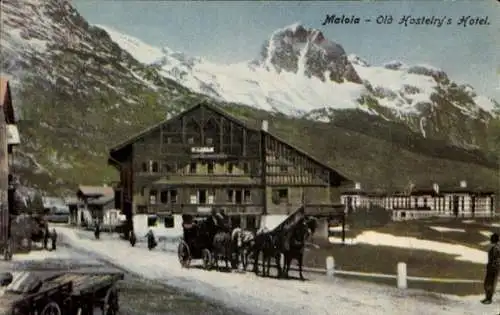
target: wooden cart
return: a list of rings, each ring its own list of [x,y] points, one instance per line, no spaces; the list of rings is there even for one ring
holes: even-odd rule
[[[76,273],[56,273],[52,276],[39,282],[35,281],[30,285],[22,286],[24,290],[17,290],[7,287],[0,301],[0,315],[92,315],[96,314],[113,315],[118,314],[119,307],[118,292],[116,285],[118,281],[124,278],[123,273],[116,272],[112,273]]]

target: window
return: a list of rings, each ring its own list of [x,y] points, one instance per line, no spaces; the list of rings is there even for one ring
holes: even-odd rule
[[[228,173],[231,174],[233,173],[234,169],[234,165],[233,163],[229,163],[228,166]]]
[[[245,190],[244,193],[244,202],[246,203],[250,203],[251,201],[251,194],[250,190]]]
[[[152,172],[156,173],[159,172],[159,167],[158,162],[154,161],[152,163]]]
[[[243,165],[243,172],[246,174],[250,173],[249,172],[249,164],[248,162],[244,162]]]
[[[190,195],[190,204],[197,204],[197,195]]]
[[[196,167],[197,167],[196,163],[190,163],[189,169],[189,173],[194,174],[196,173]]]
[[[194,144],[194,139],[195,138],[192,137],[188,138],[188,144]]]
[[[146,192],[146,187],[144,186],[142,186],[140,190],[140,194],[141,196],[145,196]]]
[[[164,204],[168,203],[168,191],[161,191],[160,196],[160,201],[163,205]]]
[[[238,215],[234,216],[231,216],[230,218],[231,222],[231,226],[234,227],[241,227],[241,217]]]
[[[238,204],[242,204],[243,200],[242,191],[240,190],[235,190],[235,203]]]
[[[288,166],[286,165],[280,165],[279,170],[280,168],[280,173],[287,173],[288,171]]]
[[[273,203],[277,205],[279,204],[288,203],[288,189],[284,188],[286,189],[274,189],[272,195],[272,199]]]
[[[462,196],[461,199],[461,210],[464,211],[465,205],[465,197]]]
[[[148,172],[148,163],[144,162],[143,161],[141,168],[142,172]]]
[[[158,216],[148,216],[147,221],[148,227],[153,227],[157,225],[158,218],[156,217]]]
[[[177,202],[177,190],[171,190],[169,191],[170,197],[169,195],[170,199],[169,200],[171,204],[176,204]]]
[[[228,190],[227,193],[227,202],[232,203],[233,201],[234,191],[232,190]]]
[[[213,143],[213,139],[211,138],[206,138],[206,145],[212,145]]]
[[[198,203],[201,204],[206,204],[207,202],[207,190],[203,189],[198,191]]]
[[[208,195],[208,202],[206,203],[210,204],[214,204],[215,202],[215,196],[213,195]]]
[[[166,143],[168,144],[172,144],[172,138],[171,137],[167,137],[166,139]]]
[[[150,194],[150,204],[156,204],[157,200],[157,191],[153,190],[151,190],[149,196]]]
[[[424,197],[423,199],[423,203],[424,207],[427,207],[427,198]]]
[[[213,162],[209,162],[207,167],[208,173],[209,174],[213,174],[214,172],[214,164]]]
[[[174,222],[175,224],[174,217],[170,215],[164,218],[164,227],[167,228],[172,228],[175,226]]]
[[[147,207],[142,205],[138,206],[137,205],[136,213],[139,214],[145,214],[147,211]]]
[[[256,220],[255,216],[247,216],[246,221],[246,228],[252,230],[257,228],[256,224]]]

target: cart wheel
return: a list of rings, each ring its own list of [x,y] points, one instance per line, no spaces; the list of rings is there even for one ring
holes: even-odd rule
[[[117,315],[119,310],[119,306],[118,291],[116,287],[112,286],[107,292],[103,302],[102,310],[102,314],[105,315]]]
[[[191,256],[190,251],[188,244],[184,241],[183,240],[179,243],[178,248],[178,255],[179,261],[182,267],[187,268],[189,268],[191,260]]]
[[[40,315],[62,315],[61,309],[57,303],[53,301],[47,303],[40,313]]]
[[[209,249],[203,249],[202,252],[203,267],[207,270],[209,270],[212,266],[212,255]]]

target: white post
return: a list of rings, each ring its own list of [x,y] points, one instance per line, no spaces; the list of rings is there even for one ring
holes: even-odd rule
[[[335,269],[335,263],[334,258],[333,256],[329,256],[327,257],[326,258],[326,273],[328,277],[334,277]]]
[[[402,262],[399,262],[397,265],[397,287],[400,289],[406,289],[407,287],[407,267],[406,263]]]
[[[280,264],[281,268],[283,268],[285,264],[285,257],[283,253],[281,253],[280,256]]]

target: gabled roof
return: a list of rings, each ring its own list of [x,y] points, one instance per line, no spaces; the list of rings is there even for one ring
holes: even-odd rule
[[[92,205],[104,205],[109,203],[114,200],[114,188],[107,186],[88,186],[80,185],[76,195],[79,197],[85,197],[87,204]],[[76,204],[80,204],[79,202]]]
[[[9,82],[6,78],[2,77],[0,77],[0,106],[4,112],[6,121],[9,124],[14,124],[15,122],[15,118],[11,95],[10,87]]]
[[[171,118],[165,120],[140,132],[128,139],[110,149],[110,160],[114,159],[113,154],[134,143],[141,137],[155,131],[160,129],[163,125],[175,120],[203,106],[217,113],[238,125],[249,130],[263,133],[288,146],[299,153],[306,156],[319,165],[327,169],[332,173],[338,174],[336,175],[342,178],[342,181],[350,181],[347,177],[323,162],[301,149],[287,142],[270,132],[255,128],[235,117],[219,107],[206,101],[204,101],[199,103]]]
[[[86,197],[94,197],[94,198],[106,196],[114,196],[114,191],[112,187],[106,186],[88,186],[80,185],[78,189],[77,194],[80,194]]]
[[[118,151],[129,145],[134,143],[141,137],[155,131],[160,129],[164,125],[176,120],[189,113],[202,107],[203,106],[225,117],[231,121],[245,128],[252,130],[257,130],[248,126],[247,124],[231,115],[220,108],[205,101],[203,101],[191,107],[172,117],[162,121],[134,135],[128,139],[120,143],[114,147],[110,149],[110,153]]]

